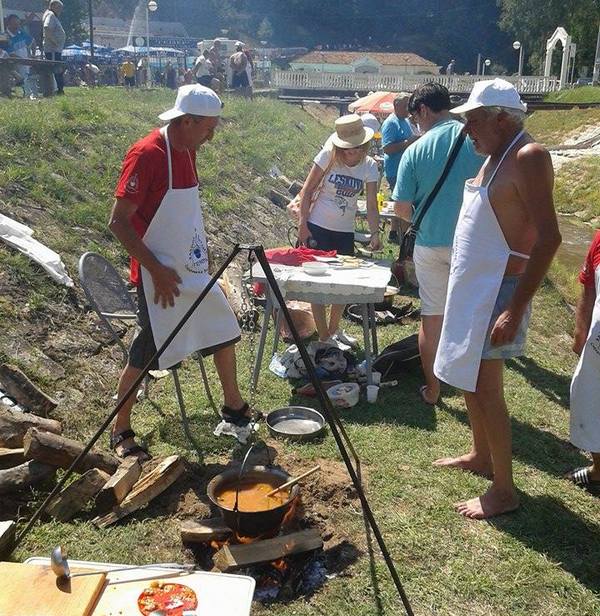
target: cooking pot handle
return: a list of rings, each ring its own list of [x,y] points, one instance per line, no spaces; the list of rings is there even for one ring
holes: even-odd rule
[[[258,445],[262,445],[267,452],[268,464],[267,466],[273,466],[273,459],[271,456],[269,448],[263,440],[258,440],[250,446],[243,459],[238,476],[238,480],[236,490],[236,496],[233,511],[238,513],[238,505],[239,491],[241,484],[241,480],[243,472],[250,454],[254,448]]]

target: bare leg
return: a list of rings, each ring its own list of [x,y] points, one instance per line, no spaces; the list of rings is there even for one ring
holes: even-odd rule
[[[491,457],[483,420],[483,414],[477,401],[476,395],[469,392],[464,392],[465,400],[468,412],[469,419],[473,436],[473,446],[469,453],[456,457],[441,458],[433,462],[434,466],[457,468],[475,473],[491,479],[493,476],[493,470]]]
[[[433,367],[441,333],[443,319],[443,315],[426,315],[421,317],[421,324],[419,334],[419,348],[422,366],[425,375],[426,387],[422,394],[427,403],[436,404],[440,391],[440,384],[433,371]]]
[[[238,411],[244,405],[244,401],[240,393],[237,380],[236,365],[235,345],[232,344],[215,352],[213,357],[215,366],[222,386],[224,397],[224,404],[230,408]]]
[[[477,519],[488,518],[517,509],[519,503],[512,476],[512,449],[510,420],[504,398],[503,383],[504,360],[482,360],[475,395],[481,411],[482,423],[486,434],[493,466],[494,476],[492,484],[486,493],[479,497],[455,504],[457,511],[466,517]]]
[[[346,305],[332,305],[330,313],[328,330],[329,336],[333,336],[337,332],[344,309]]]
[[[313,316],[319,337],[319,341],[325,341],[330,337],[329,330],[327,322],[326,310],[326,306],[321,304],[311,304],[311,308]]]
[[[117,415],[112,430],[112,435],[115,436],[131,428],[130,420],[132,409],[136,401],[136,396],[137,392],[134,391],[127,399]],[[140,369],[127,365],[122,372],[119,381],[117,394],[119,402],[122,399],[142,372]],[[121,455],[123,451],[135,445],[135,442],[133,438],[126,439],[116,446],[116,451],[117,455]],[[147,458],[148,456],[140,452],[139,457]]]

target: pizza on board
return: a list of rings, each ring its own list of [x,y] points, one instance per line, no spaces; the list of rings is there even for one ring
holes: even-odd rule
[[[182,616],[185,611],[197,609],[198,602],[195,592],[187,586],[181,584],[166,582],[152,582],[140,595],[138,599],[138,608],[143,616],[148,616],[155,611],[162,611],[165,616]]]

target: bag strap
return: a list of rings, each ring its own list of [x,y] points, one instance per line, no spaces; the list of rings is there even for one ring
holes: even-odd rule
[[[459,135],[451,150],[441,175],[436,184],[425,201],[415,221],[412,225],[412,231],[416,233],[419,229],[421,223],[425,215],[439,192],[447,177],[452,167],[465,140],[466,135],[462,129]]]
[[[328,174],[331,170],[334,164],[335,160],[335,153],[336,152],[332,151],[332,155],[330,160],[324,170],[322,178],[314,189],[310,198],[310,204],[309,213],[312,208],[314,204],[317,200],[323,188]],[[304,185],[299,193],[302,197],[302,193],[304,192]]]

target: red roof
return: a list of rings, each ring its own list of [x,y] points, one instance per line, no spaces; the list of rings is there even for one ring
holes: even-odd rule
[[[332,64],[351,64],[362,58],[366,57],[382,65],[387,65],[400,66],[404,65],[417,66],[427,66],[431,67],[438,66],[433,62],[428,60],[416,54],[407,52],[390,53],[384,52],[363,52],[341,51],[312,51],[293,60],[295,63]]]

